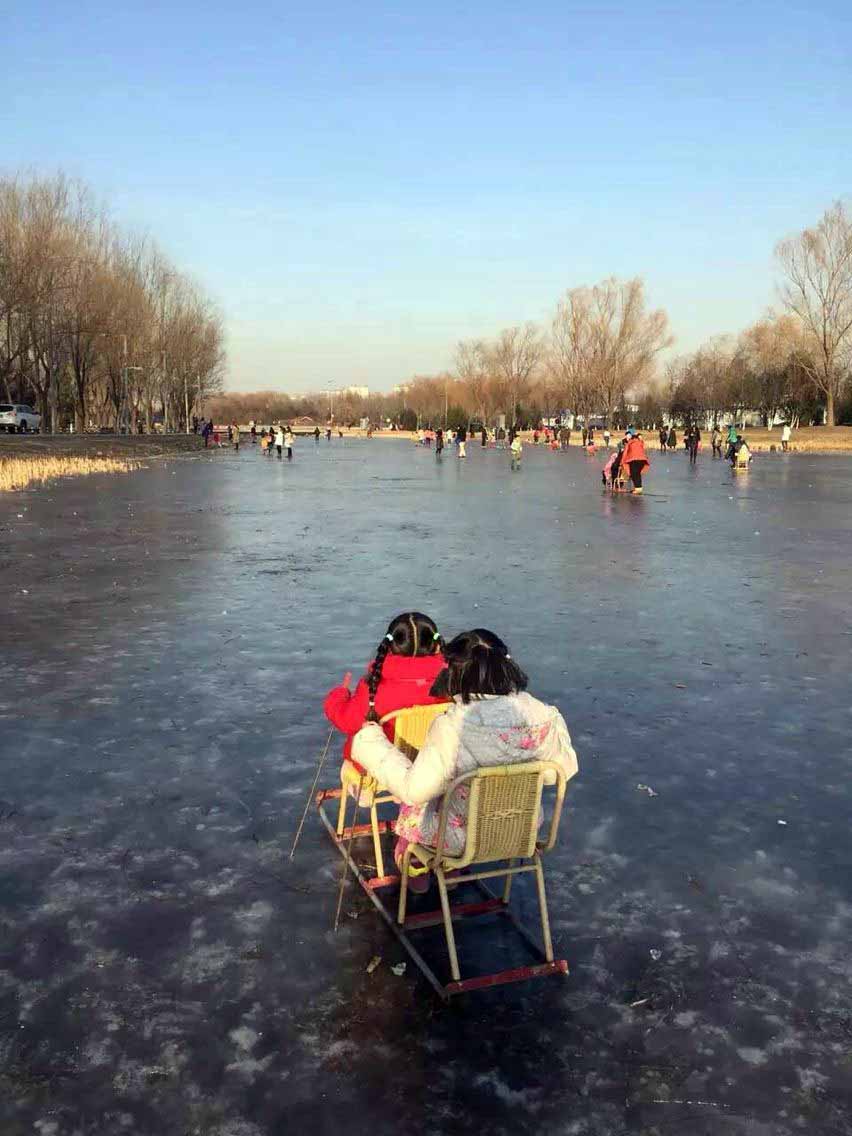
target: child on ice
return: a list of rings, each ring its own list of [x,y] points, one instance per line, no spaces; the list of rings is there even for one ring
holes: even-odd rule
[[[368,721],[378,722],[383,716],[393,711],[414,706],[446,702],[446,698],[431,695],[432,685],[445,666],[441,637],[433,620],[422,613],[415,611],[399,614],[390,623],[386,633],[377,647],[374,658],[359,681],[353,693],[350,689],[351,672],[346,673],[341,684],[330,691],[323,702],[326,718],[347,736],[343,752],[344,762],[350,761],[353,735]],[[392,721],[384,728],[386,736],[392,741],[394,728]],[[366,771],[353,762],[359,775]]]

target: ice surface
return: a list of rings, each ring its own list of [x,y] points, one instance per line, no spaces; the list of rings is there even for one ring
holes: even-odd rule
[[[123,478],[87,478],[0,500],[0,748],[0,1133],[54,1136],[252,1136],[296,1132],[572,1133],[577,1136],[844,1133],[852,1126],[850,783],[852,463],[831,457],[759,457],[746,479],[705,458],[693,472],[679,454],[654,460],[644,499],[602,497],[597,460],[527,448],[522,473],[510,474],[507,455],[470,446],[466,464],[398,441],[300,443],[293,465],[262,459],[257,451],[180,460]],[[345,670],[363,668],[392,614],[413,606],[434,614],[446,635],[475,624],[498,629],[531,677],[532,692],[561,705],[581,758],[547,883],[558,953],[570,959],[571,977],[475,995],[445,1010],[410,965],[401,979],[389,969],[405,957],[355,888],[348,888],[340,934],[331,935],[339,860],[312,816],[293,864],[286,859],[326,733],[319,702]],[[491,932],[461,934],[463,962],[474,968]],[[526,919],[535,917],[531,892],[520,882],[516,898]]]

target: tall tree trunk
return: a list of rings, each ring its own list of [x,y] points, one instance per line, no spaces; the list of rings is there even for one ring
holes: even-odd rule
[[[827,383],[828,389],[826,399],[826,417],[825,422],[826,426],[835,426],[835,405],[834,392],[831,383]]]

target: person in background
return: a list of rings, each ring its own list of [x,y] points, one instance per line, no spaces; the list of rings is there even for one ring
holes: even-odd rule
[[[521,469],[522,451],[522,444],[519,436],[516,434],[512,441],[510,446],[511,460],[510,466],[513,471],[517,471]]]
[[[287,452],[287,460],[292,462],[293,458],[294,436],[291,428],[288,424],[286,431],[284,440]]]
[[[204,439],[204,444],[205,448],[208,448],[209,442],[213,429],[211,422],[207,420],[202,429],[202,435]]]
[[[611,434],[610,430],[607,427],[603,432],[603,437],[604,443],[607,448],[610,446]]]
[[[330,442],[332,435],[332,428],[330,424],[326,427],[326,434],[325,434],[327,442]]]
[[[714,459],[722,457],[721,440],[721,432],[717,423],[714,424],[711,436],[712,455]]]
[[[582,444],[585,449],[587,444],[588,434],[588,428],[584,425],[582,429]]]
[[[441,458],[444,447],[444,434],[443,429],[439,427],[436,431],[435,442],[435,446],[436,458]]]
[[[233,422],[230,428],[231,436],[231,440],[233,443],[235,452],[239,453],[240,443],[240,431],[237,423]]]
[[[257,429],[256,424],[253,419],[250,423],[250,431],[251,441],[253,445],[257,443]]]
[[[275,433],[274,437],[278,460],[282,460],[284,441],[284,429],[279,423],[275,428]]]
[[[641,435],[630,429],[627,433],[628,440],[622,455],[622,465],[628,470],[633,486],[632,494],[637,495],[643,494],[643,487],[642,480],[643,474],[650,466]]]
[[[588,428],[588,432],[587,441],[589,446],[594,446],[594,440],[595,428],[591,423]]]
[[[742,434],[737,433],[730,459],[732,466],[737,467],[748,466],[752,460],[752,455],[749,447]]]
[[[669,430],[667,437],[667,446],[670,451],[675,450],[677,445],[677,435],[674,426],[672,425]]]
[[[725,456],[727,460],[731,461],[735,452],[738,436],[736,428],[733,422],[729,426],[726,441],[727,447]]]
[[[687,449],[689,456],[690,465],[697,465],[697,457],[700,444],[700,430],[696,423],[691,423],[688,429],[687,436]]]
[[[782,441],[782,452],[788,452],[791,435],[791,427],[789,422],[785,422],[782,428],[781,443]]]
[[[667,445],[668,432],[664,425],[659,428],[658,433],[661,453],[665,452]]]
[[[317,424],[314,430],[315,444],[319,445],[320,437],[320,430]]]
[[[613,468],[620,456],[620,450],[615,450],[610,453],[606,462],[602,470],[602,483],[605,488],[614,488],[614,481],[612,473]]]
[[[609,476],[610,486],[614,491],[618,488],[617,481],[621,467],[623,454],[627,441],[627,437],[619,442],[609,469]]]
[[[467,433],[466,428],[463,426],[459,428],[457,433],[458,451],[458,458],[462,459],[466,457],[466,443]]]
[[[483,424],[481,431],[481,444],[482,448],[486,448],[488,441],[488,434],[487,427]]]

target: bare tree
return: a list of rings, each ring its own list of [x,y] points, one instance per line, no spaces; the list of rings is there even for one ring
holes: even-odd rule
[[[482,339],[459,341],[455,353],[455,373],[459,383],[469,395],[472,403],[471,410],[478,415],[483,423],[487,423],[491,416],[493,408],[495,385],[490,366],[488,348]]]
[[[800,320],[810,341],[805,366],[811,380],[826,400],[826,423],[832,427],[835,423],[835,408],[852,356],[852,224],[842,204],[838,202],[824,214],[816,226],[782,242],[777,246],[776,255],[785,277],[781,292],[784,303]]]
[[[511,425],[515,423],[518,404],[528,391],[530,383],[543,357],[544,347],[539,330],[534,323],[528,323],[502,330],[495,341],[486,347],[486,357],[490,371],[494,378],[496,391],[501,398]]]
[[[618,407],[624,404],[627,390],[642,388],[652,375],[658,353],[671,344],[666,313],[661,310],[647,311],[645,303],[643,282],[638,278],[626,281],[609,278],[590,288],[583,287],[570,290],[559,304],[551,329],[551,351],[556,371],[561,375],[574,410],[585,415],[594,411],[604,414],[609,422]]]

